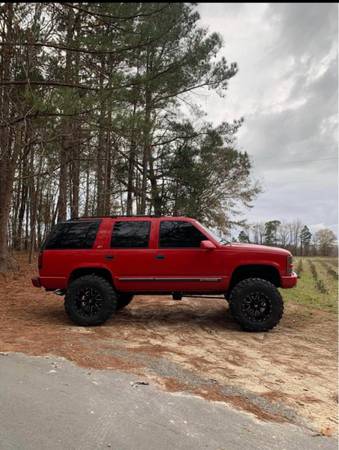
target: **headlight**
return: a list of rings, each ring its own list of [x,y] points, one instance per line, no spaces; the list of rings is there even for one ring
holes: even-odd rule
[[[292,274],[293,270],[293,259],[292,255],[288,255],[287,258],[287,274],[290,275]]]

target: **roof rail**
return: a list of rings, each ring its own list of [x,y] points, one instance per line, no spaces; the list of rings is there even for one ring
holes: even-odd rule
[[[151,215],[146,214],[142,215],[114,215],[104,216],[106,215],[98,216],[88,216],[76,217],[72,217],[66,221],[70,221],[84,219],[92,219],[111,218],[127,218],[132,217],[130,218],[139,217],[148,217],[152,218],[171,217],[180,217],[182,216],[170,215],[163,216],[161,215]]]

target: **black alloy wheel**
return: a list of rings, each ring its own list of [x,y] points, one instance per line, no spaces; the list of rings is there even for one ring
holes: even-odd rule
[[[66,292],[64,305],[66,312],[72,321],[78,325],[87,326],[100,325],[110,318],[117,308],[117,294],[113,288],[112,284],[106,279],[95,274],[81,276],[71,282]]]
[[[229,298],[230,310],[234,318],[245,331],[268,331],[277,325],[282,317],[284,308],[282,297],[276,286],[267,280],[259,278],[249,278],[243,280],[236,284],[230,293]]]
[[[77,290],[75,297],[75,304],[79,314],[85,317],[92,317],[96,315],[99,311],[103,304],[104,300],[102,295],[98,289],[91,287],[82,287]]]
[[[272,309],[271,299],[262,292],[253,292],[243,299],[241,306],[242,311],[245,317],[252,321],[263,322],[269,318],[271,313]]]

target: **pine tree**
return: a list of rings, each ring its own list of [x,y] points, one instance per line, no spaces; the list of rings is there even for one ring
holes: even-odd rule
[[[238,241],[242,243],[248,243],[250,242],[249,237],[243,229],[242,232],[241,230],[238,236]]]
[[[302,229],[300,233],[300,240],[301,246],[300,253],[301,251],[301,256],[307,256],[309,253],[309,248],[312,237],[312,234],[309,229],[307,225],[305,225]]]
[[[265,244],[268,245],[272,246],[277,245],[277,237],[278,227],[280,226],[281,222],[278,220],[273,220],[265,223]]]

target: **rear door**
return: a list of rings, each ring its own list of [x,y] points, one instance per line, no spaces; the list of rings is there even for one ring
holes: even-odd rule
[[[113,275],[115,286],[120,291],[128,291],[132,292],[150,290],[147,282],[153,275],[153,264],[156,253],[153,236],[155,231],[153,222],[149,219],[136,218],[138,219],[114,219],[110,245],[110,250],[106,252],[111,259],[107,261]]]

